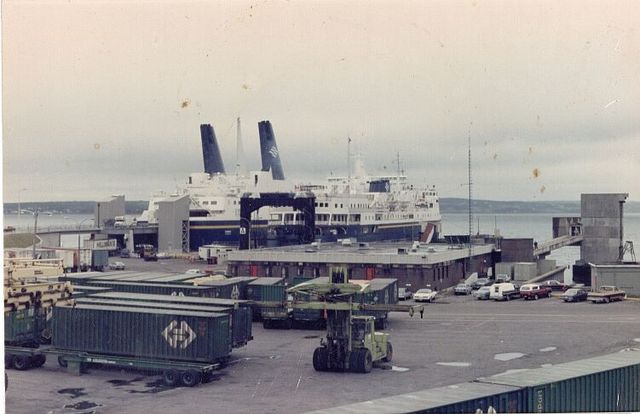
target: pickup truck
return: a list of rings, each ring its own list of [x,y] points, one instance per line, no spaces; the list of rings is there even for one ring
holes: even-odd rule
[[[599,290],[592,292],[588,293],[587,299],[593,303],[598,303],[602,302],[607,303],[618,300],[624,300],[626,297],[626,293],[615,286],[601,286]]]
[[[512,283],[496,283],[490,287],[490,294],[489,298],[493,300],[504,300],[508,301],[512,299],[516,299],[520,297],[520,292],[518,287]]]
[[[549,297],[552,291],[550,287],[543,286],[536,284],[526,284],[520,287],[520,295],[524,300],[531,299],[536,300],[543,297]]]

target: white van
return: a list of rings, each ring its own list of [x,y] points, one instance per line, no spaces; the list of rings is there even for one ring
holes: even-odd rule
[[[508,300],[519,297],[519,290],[515,287],[513,283],[497,283],[491,286],[490,299],[495,300]]]

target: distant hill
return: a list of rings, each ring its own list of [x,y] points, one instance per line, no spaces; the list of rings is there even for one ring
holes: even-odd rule
[[[580,215],[580,201],[503,201],[481,200],[472,200],[472,209],[474,213],[485,214],[507,214],[530,213],[574,214]],[[468,199],[460,198],[440,198],[440,205],[441,213],[464,213],[468,212]],[[640,202],[626,202],[624,208],[625,213],[640,213]]]
[[[578,215],[580,211],[580,201],[505,201],[483,200],[473,200],[472,207],[474,213],[485,214],[547,213],[572,215]],[[94,202],[90,201],[69,201],[67,202],[30,202],[21,204],[22,209],[33,210],[37,208],[41,210],[59,214],[93,214]],[[453,213],[466,213],[468,209],[468,200],[464,198],[450,198],[444,197],[439,199],[442,214]],[[126,201],[126,214],[139,214],[148,207],[148,201]],[[625,203],[625,213],[640,213],[640,202],[631,201]],[[4,208],[4,214],[17,211],[18,203],[5,203]]]
[[[93,214],[95,201],[68,201],[66,202],[26,202],[22,203],[20,208],[33,211],[37,209],[57,214]],[[125,214],[139,214],[148,207],[148,201],[125,201]],[[5,214],[18,211],[18,203],[5,203],[2,208]]]

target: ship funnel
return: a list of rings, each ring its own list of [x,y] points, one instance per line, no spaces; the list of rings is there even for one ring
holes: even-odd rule
[[[258,123],[260,141],[262,165],[262,171],[267,171],[271,170],[273,180],[284,180],[285,178],[281,162],[280,157],[272,127],[270,121],[262,121]]]
[[[202,124],[200,127],[203,155],[204,165],[204,172],[211,174],[220,173],[224,174],[225,170],[213,127],[209,124]]]

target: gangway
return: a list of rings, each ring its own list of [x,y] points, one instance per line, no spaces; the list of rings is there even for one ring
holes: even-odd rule
[[[545,256],[551,253],[551,251],[567,246],[572,246],[579,245],[583,240],[583,235],[569,236],[571,235],[564,235],[559,237],[540,243],[534,248],[533,255],[536,258],[540,258],[541,256]]]

